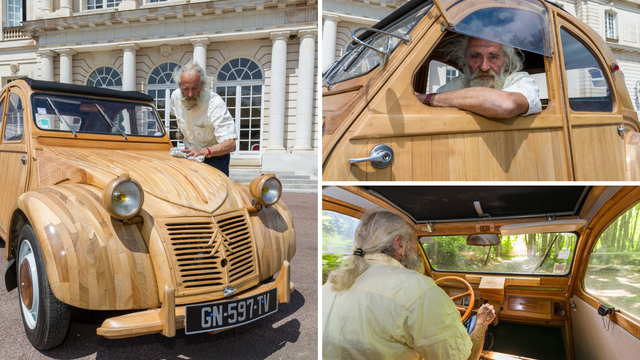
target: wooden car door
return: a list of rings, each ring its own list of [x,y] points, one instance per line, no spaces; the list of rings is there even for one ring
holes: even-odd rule
[[[26,190],[26,181],[28,173],[29,164],[29,160],[27,148],[27,137],[24,135],[25,119],[29,117],[27,113],[27,97],[16,87],[12,87],[0,101],[4,104],[2,115],[2,139],[0,139],[0,172],[2,175],[2,191],[0,191],[0,228],[5,235],[8,231],[11,219],[11,212],[15,205],[17,198]]]
[[[557,26],[556,30],[563,85],[563,102],[570,126],[569,131],[572,148],[572,157],[575,179],[579,181],[598,180],[616,180],[621,181],[626,179],[626,166],[624,136],[619,133],[618,129],[624,122],[619,100],[614,86],[612,73],[603,53],[597,49],[607,44],[596,44],[595,39],[602,40],[590,29],[581,29],[571,24],[567,17],[559,12],[557,16]]]
[[[602,209],[596,214],[589,213],[586,217],[590,221],[581,240],[584,245],[575,259],[577,269],[571,294],[572,307],[571,316],[576,359],[637,359],[640,352],[640,308],[638,287],[640,283],[640,232],[635,230],[640,218],[640,187],[625,187],[623,188],[607,188],[601,198],[609,197]],[[604,315],[598,314],[601,307]],[[616,310],[607,311],[611,307]]]
[[[561,97],[557,90],[560,86],[557,69],[551,57],[544,57],[541,74],[547,86],[548,100],[541,113],[504,120],[493,119],[453,108],[436,108],[427,106],[418,101],[413,92],[421,90],[414,87],[415,79],[428,62],[435,45],[442,39],[443,35],[439,22],[434,21],[424,34],[416,34],[416,45],[376,94],[365,96],[369,103],[333,148],[329,157],[324,163],[323,180],[387,181],[391,180],[410,181],[548,180],[573,180],[573,175],[570,160],[570,149],[566,124],[558,101]],[[373,148],[380,144],[388,145],[393,151],[394,157],[390,166],[380,169],[367,162],[350,164],[348,159],[369,157]]]

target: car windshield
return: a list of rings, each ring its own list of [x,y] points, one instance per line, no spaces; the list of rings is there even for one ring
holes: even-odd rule
[[[541,2],[534,0],[443,0],[443,5],[453,24],[453,31],[470,36],[484,39],[547,56],[552,56],[552,49],[550,31],[549,14]]]
[[[103,134],[160,137],[164,136],[164,129],[160,124],[155,108],[148,104],[116,100],[67,95],[37,93],[32,96],[32,107],[34,122],[39,129],[50,131]]]
[[[574,255],[577,237],[574,233],[540,233],[536,234],[501,236],[501,244],[494,246],[471,246],[466,244],[467,235],[455,236],[424,236],[420,238],[420,242],[432,267],[436,270],[443,271],[453,271],[499,273],[564,275],[569,272]]]
[[[352,41],[345,49],[344,55],[323,75],[324,79],[324,83],[333,84],[364,75],[380,65],[380,56],[373,50],[360,44],[354,45]],[[381,29],[386,32],[401,36],[408,35],[411,31],[427,12],[432,7],[433,3],[429,1],[393,23]],[[378,49],[382,49],[384,44],[387,40],[388,35],[380,33],[374,33],[362,41]],[[402,40],[392,36],[392,52],[395,50]],[[364,33],[360,32],[357,36]]]

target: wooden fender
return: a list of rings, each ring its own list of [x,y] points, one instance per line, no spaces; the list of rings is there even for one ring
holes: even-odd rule
[[[125,225],[111,217],[103,207],[101,199],[102,191],[94,186],[77,184],[45,187],[22,194],[18,200],[18,206],[26,215],[36,235],[42,251],[47,275],[54,295],[62,302],[82,309],[99,310],[149,309],[160,306],[154,269],[149,251],[137,225]]]

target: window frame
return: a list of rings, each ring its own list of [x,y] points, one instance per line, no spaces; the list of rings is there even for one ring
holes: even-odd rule
[[[89,11],[97,10],[114,9],[118,8],[118,6],[125,0],[85,0],[85,9]],[[89,4],[89,1],[94,1],[94,4],[92,5]]]
[[[122,90],[122,76],[118,70],[114,67],[109,65],[104,65],[106,66],[100,66],[91,71],[87,77],[85,84],[86,86],[99,87],[108,88],[106,89]],[[92,80],[91,77],[95,74],[102,69],[111,69],[111,74],[109,75],[109,79],[114,81],[114,84],[116,79],[113,79],[110,75],[114,73],[114,72],[118,74],[118,77],[120,81],[120,86],[114,85],[116,86],[103,86],[91,85],[88,83]],[[102,77],[107,75],[98,75],[98,80]]]
[[[26,21],[26,0],[15,0],[19,6],[19,13],[10,11],[10,7],[17,6],[14,4],[10,4],[8,0],[5,4],[5,8],[6,14],[4,17],[7,25],[6,28],[20,27],[22,26],[22,22]],[[19,21],[17,25],[10,23],[13,21],[9,17],[10,14],[18,14]]]
[[[613,40],[618,42],[617,25],[617,13],[607,10],[604,13],[604,34],[607,41]]]

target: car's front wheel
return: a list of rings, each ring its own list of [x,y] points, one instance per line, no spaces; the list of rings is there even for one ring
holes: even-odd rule
[[[40,350],[45,350],[53,348],[61,344],[64,340],[68,332],[70,323],[70,310],[68,305],[61,302],[53,295],[46,273],[42,254],[34,232],[30,225],[26,223],[21,230],[18,243],[18,275],[18,286],[20,307],[24,326],[27,337],[34,347]]]

